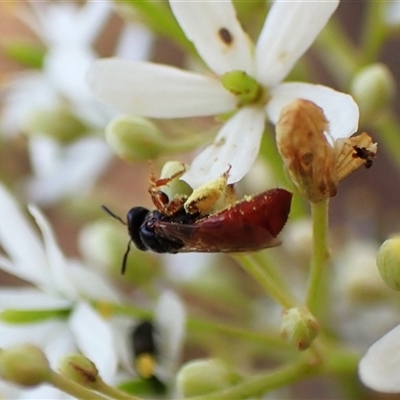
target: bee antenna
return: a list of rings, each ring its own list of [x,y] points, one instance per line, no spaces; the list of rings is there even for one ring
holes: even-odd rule
[[[130,247],[132,242],[131,239],[128,243],[127,248],[123,257],[123,259],[121,269],[121,275],[124,275],[126,270],[127,258],[130,251]]]
[[[102,205],[101,206],[101,207],[107,214],[121,222],[122,224],[127,225],[127,223],[121,218],[115,214],[109,209],[106,206]]]

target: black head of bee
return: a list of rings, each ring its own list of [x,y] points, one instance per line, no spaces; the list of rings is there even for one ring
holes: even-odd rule
[[[130,209],[127,215],[127,224],[128,230],[130,237],[135,245],[139,250],[145,251],[149,248],[147,247],[142,240],[140,232],[141,232],[141,227],[144,222],[148,216],[150,212],[148,209],[141,207],[135,207]]]
[[[136,230],[135,234],[139,235],[141,241],[145,249],[136,246],[141,250],[151,250],[158,253],[177,253],[180,248],[183,247],[184,243],[175,239],[173,240],[163,236],[158,235],[155,231],[154,228],[158,221],[167,221],[169,222],[174,221],[173,217],[169,217],[156,210],[155,211],[149,212],[144,219],[141,225],[134,225],[133,221],[131,226],[128,220],[128,226],[130,235],[135,244],[137,245],[134,240],[132,231]]]

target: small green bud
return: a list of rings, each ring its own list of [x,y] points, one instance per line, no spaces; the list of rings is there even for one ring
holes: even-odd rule
[[[99,269],[116,276],[121,277],[121,270],[123,259],[123,254],[125,253],[128,240],[126,236],[126,230],[117,225],[112,221],[101,220],[86,226],[82,231],[79,238],[79,245],[81,254]],[[123,276],[124,281],[132,282],[136,286],[145,285],[161,272],[157,263],[151,255],[132,248],[130,257],[126,261],[126,272]]]
[[[41,135],[48,136],[64,143],[69,143],[89,132],[88,126],[66,109],[60,108],[55,110],[38,110],[32,113],[25,123],[24,125],[24,129],[28,134],[35,135]]]
[[[119,116],[111,121],[106,130],[106,140],[116,154],[123,159],[134,162],[151,159],[157,157],[164,151],[166,146],[163,135],[160,131],[153,123],[146,119],[139,117]]]
[[[93,362],[81,355],[75,354],[76,355],[71,355],[64,358],[61,361],[58,368],[59,373],[65,377],[83,386],[92,389],[96,387],[100,379],[97,368]]]
[[[5,380],[23,386],[30,387],[35,386],[50,380],[52,371],[45,355],[41,349],[32,345],[22,345],[0,351],[0,376]]]
[[[298,350],[305,350],[311,345],[317,335],[319,327],[314,317],[307,308],[301,307],[297,307],[284,311],[281,321],[281,336],[285,339],[287,343],[294,346]]]
[[[261,99],[263,94],[263,89],[254,78],[250,76],[244,71],[230,71],[224,74],[221,79],[223,87],[233,94],[238,97],[240,105],[246,105],[255,103]]]
[[[221,361],[216,359],[199,359],[187,363],[179,370],[177,377],[177,384],[179,392],[185,397],[188,397],[204,395],[215,391],[224,389],[238,383],[241,379],[239,375],[233,371],[225,364]]]
[[[387,240],[382,244],[378,252],[376,260],[379,272],[384,282],[392,289],[398,291],[400,290],[400,236],[396,236]]]
[[[396,83],[389,69],[383,64],[377,63],[368,66],[359,71],[354,78],[351,84],[351,88],[350,92],[359,106],[361,116],[370,120],[375,117],[388,106],[395,96],[396,88]]]
[[[173,177],[167,184],[159,187],[156,189],[160,190],[167,195],[169,199],[173,199],[176,195],[181,196],[188,196],[192,193],[192,189],[186,182],[179,179],[183,174],[186,170],[185,166],[182,162],[174,161],[167,161],[164,165],[161,171],[159,179],[169,179]]]
[[[32,68],[41,69],[43,65],[44,58],[46,53],[45,49],[41,46],[38,46],[37,44],[26,41],[14,40],[2,44],[2,48],[3,52],[8,58],[21,64],[22,65]]]

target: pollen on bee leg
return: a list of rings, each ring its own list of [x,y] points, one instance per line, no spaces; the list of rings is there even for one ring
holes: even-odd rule
[[[206,183],[195,189],[186,201],[184,205],[185,211],[190,214],[200,213],[205,214],[216,211],[215,207],[220,199],[223,198],[223,203],[222,208],[223,208],[234,203],[235,199],[234,190],[232,185],[226,185],[231,167],[230,164],[228,168],[220,177],[212,181]]]
[[[299,192],[311,202],[317,202],[336,195],[338,179],[336,172],[336,154],[334,149],[328,141],[329,133],[329,124],[322,109],[312,102],[304,99],[297,99],[288,104],[281,112],[279,121],[276,126],[276,137],[278,149],[284,161],[285,166],[290,178]]]

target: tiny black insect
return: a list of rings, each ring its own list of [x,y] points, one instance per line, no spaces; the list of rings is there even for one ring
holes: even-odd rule
[[[365,161],[365,166],[367,169],[371,168],[373,163],[373,159],[376,155],[375,153],[369,150],[364,147],[353,146],[355,153],[353,153],[353,158],[359,158]]]

